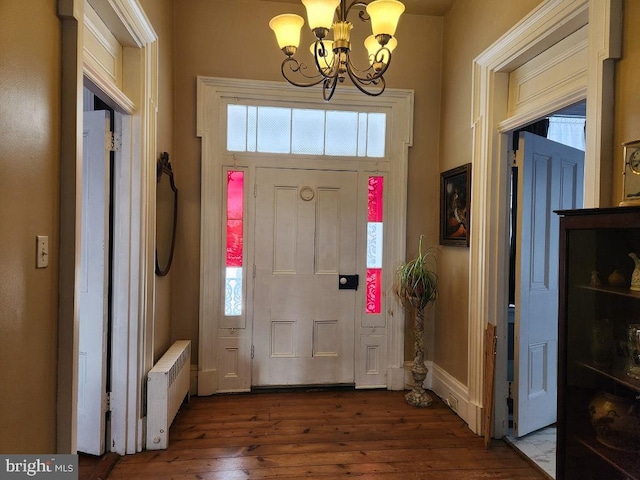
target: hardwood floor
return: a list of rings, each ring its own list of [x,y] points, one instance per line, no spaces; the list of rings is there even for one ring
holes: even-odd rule
[[[359,478],[377,480],[391,480],[546,479],[544,475],[528,463],[502,441],[493,441],[489,450],[485,450],[483,439],[473,434],[461,419],[457,416],[438,398],[430,408],[411,407],[404,402],[404,392],[380,390],[319,390],[196,397],[183,407],[170,430],[169,449],[162,451],[147,451],[121,458],[109,475],[108,479],[176,479],[228,480],[281,478],[286,479],[308,479]]]
[[[107,478],[109,473],[115,464],[119,461],[120,457],[118,454],[109,452],[101,456],[96,456],[80,453],[78,461],[79,467],[78,480],[103,480]]]

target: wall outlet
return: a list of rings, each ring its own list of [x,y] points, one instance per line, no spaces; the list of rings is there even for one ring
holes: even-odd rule
[[[451,409],[455,412],[459,411],[458,410],[458,399],[451,393],[450,392],[447,399],[447,403]]]

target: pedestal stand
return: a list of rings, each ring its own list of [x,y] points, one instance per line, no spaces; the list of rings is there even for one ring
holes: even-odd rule
[[[428,370],[424,363],[424,310],[417,310],[415,322],[415,341],[414,345],[415,351],[414,362],[411,371],[413,379],[413,384],[412,391],[405,395],[406,402],[410,405],[418,407],[429,407],[434,400],[425,390],[422,385],[427,375]]]

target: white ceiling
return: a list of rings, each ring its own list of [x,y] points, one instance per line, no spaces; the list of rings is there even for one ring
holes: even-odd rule
[[[456,0],[401,0],[404,4],[406,8],[405,12],[410,14],[442,16],[446,13]],[[300,0],[261,0],[264,1],[270,1],[275,2],[300,4]]]

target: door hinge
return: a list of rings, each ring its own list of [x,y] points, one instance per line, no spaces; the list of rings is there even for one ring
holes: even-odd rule
[[[105,395],[105,412],[111,412],[111,392],[106,392]]]
[[[252,278],[256,279],[256,266],[257,265],[253,264],[252,269]]]
[[[254,359],[255,352],[254,345],[252,345],[251,348],[251,359]]]
[[[109,151],[120,151],[122,144],[122,138],[120,132],[107,132],[107,146]]]
[[[254,183],[254,187],[253,191],[254,189],[253,195],[255,199],[257,196],[257,183]]]

